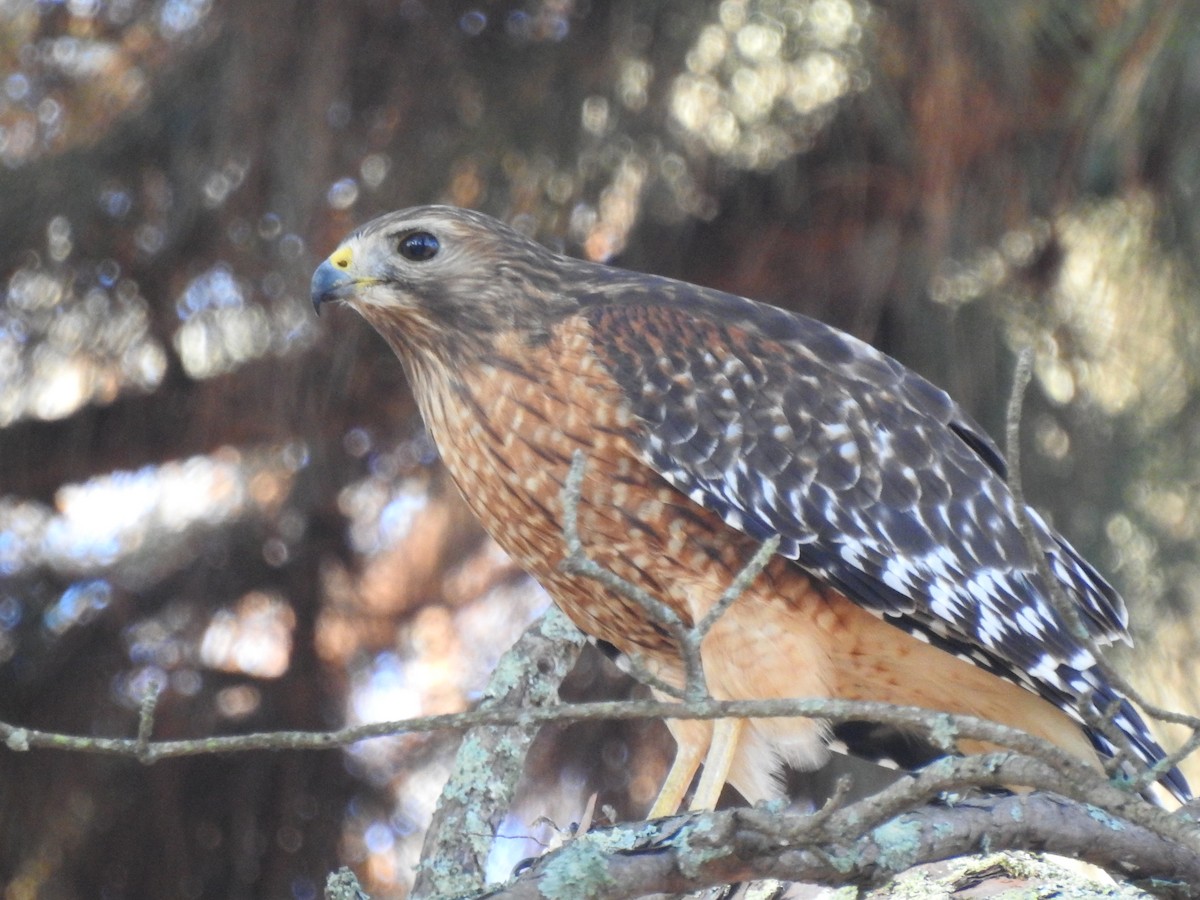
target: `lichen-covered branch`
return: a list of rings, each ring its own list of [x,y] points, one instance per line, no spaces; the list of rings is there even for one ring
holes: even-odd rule
[[[539,860],[506,885],[475,896],[480,900],[544,900],[555,897],[622,898],[660,892],[694,891],[717,885],[764,879],[873,887],[918,864],[1004,848],[1026,848],[1092,862],[1165,898],[1193,897],[1193,885],[1200,883],[1200,853],[1143,828],[1113,819],[1098,809],[1043,793],[961,800],[951,805],[925,805],[864,828],[871,816],[871,798],[824,818],[744,809],[690,815],[653,823],[631,823],[587,834]],[[980,774],[976,758],[950,760],[963,784]],[[1023,763],[1014,759],[1011,767],[1001,766],[995,772],[1016,778]]]
[[[412,898],[439,897],[462,894],[483,887],[486,862],[498,821],[508,809],[536,728],[492,726],[475,727],[466,733],[457,753],[453,772],[442,792],[424,843]],[[585,637],[556,609],[551,609],[528,629],[501,658],[489,682],[480,708],[557,707],[559,685],[573,666]]]

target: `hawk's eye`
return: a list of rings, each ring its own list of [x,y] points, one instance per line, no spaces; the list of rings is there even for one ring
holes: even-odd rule
[[[405,258],[412,261],[427,261],[436,255],[440,246],[436,237],[428,232],[414,232],[401,237],[398,244],[398,252]]]

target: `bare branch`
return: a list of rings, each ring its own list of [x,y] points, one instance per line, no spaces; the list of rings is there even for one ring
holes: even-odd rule
[[[1080,760],[1046,742],[1019,731],[978,718],[937,713],[913,707],[898,707],[883,703],[812,699],[796,700],[672,703],[649,701],[596,703],[519,708],[489,707],[462,713],[351,727],[331,732],[289,732],[205,738],[192,741],[142,742],[136,739],[89,738],[27,729],[0,722],[0,737],[12,751],[45,748],[102,753],[149,761],[179,756],[264,749],[330,749],[379,736],[491,725],[528,727],[547,722],[605,719],[680,718],[763,718],[800,716],[838,722],[868,720],[910,729],[936,742],[950,743],[962,738],[1010,747],[1042,763],[1038,781],[1023,782],[1011,767],[988,783],[1021,784],[1048,789],[1092,804],[1106,814],[1149,830],[1163,838],[1192,848],[1196,841],[1194,826],[1169,815],[1131,793],[1115,788]],[[879,808],[889,812],[905,808],[912,798],[900,788],[890,788],[878,796]],[[1043,778],[1044,772],[1054,773],[1051,782]],[[926,797],[930,786],[919,782]],[[1005,845],[998,837],[992,849]],[[958,766],[963,760],[946,760]]]
[[[1033,350],[1027,345],[1019,353],[1014,371],[1012,387],[1006,412],[1006,439],[1009,468],[1008,485],[1013,496],[1018,525],[1026,545],[1040,576],[1049,589],[1052,606],[1065,622],[1073,637],[1080,640],[1095,660],[1100,671],[1115,689],[1126,696],[1150,716],[1161,721],[1182,725],[1192,730],[1192,735],[1185,745],[1147,771],[1139,772],[1133,781],[1135,790],[1144,788],[1200,747],[1200,716],[1190,715],[1167,709],[1150,702],[1111,665],[1106,655],[1082,621],[1076,608],[1065,595],[1041,548],[1027,511],[1021,476],[1020,451],[1020,422],[1024,398],[1032,376]]]
[[[573,455],[572,462],[561,493],[564,515],[564,534],[567,554],[558,567],[565,573],[593,579],[618,595],[637,604],[668,630],[680,648],[685,670],[685,695],[689,698],[708,696],[702,665],[698,651],[689,652],[688,627],[674,610],[654,596],[599,565],[587,555],[578,531],[578,511],[582,495],[582,484],[587,462],[585,454],[577,449]]]
[[[644,681],[666,694],[694,701],[710,697],[704,672],[701,651],[703,640],[716,622],[749,587],[776,553],[780,542],[780,536],[774,536],[764,542],[732,581],[715,604],[694,627],[689,627],[675,611],[657,598],[600,566],[587,556],[578,532],[578,508],[581,501],[582,483],[587,461],[584,452],[577,450],[573,455],[571,467],[561,493],[564,515],[564,536],[568,553],[560,565],[562,571],[595,580],[624,598],[636,604],[670,630],[676,641],[685,673],[685,686],[682,693],[647,671],[639,661],[631,657],[631,666]]]
[[[720,617],[749,587],[766,566],[778,549],[781,539],[779,535],[774,535],[762,544],[754,555],[733,580],[716,603],[701,620],[693,630],[698,645]]]
[[[930,741],[963,738],[984,740],[1036,753],[1042,747],[1054,758],[1071,758],[1050,744],[1017,731],[976,717],[932,713],[928,710],[867,701],[816,699],[733,701],[707,700],[695,703],[653,701],[603,701],[542,708],[479,708],[469,711],[358,725],[325,732],[274,732],[200,738],[192,740],[152,741],[146,745],[147,761],[218,752],[239,752],[255,750],[332,749],[375,738],[445,730],[461,730],[483,725],[523,726],[553,721],[633,720],[667,717],[689,719],[803,717],[826,718],[834,722],[874,718],[885,724],[909,725],[930,733]],[[138,743],[136,739],[87,737],[27,728],[0,721],[0,740],[11,750],[51,749],[138,758]]]
[[[623,653],[616,662],[618,668],[631,676],[640,683],[644,684],[658,692],[663,696],[679,700],[685,699],[685,692],[674,685],[667,682],[656,675],[645,666],[640,655],[635,653]]]
[[[915,731],[932,742],[944,744],[969,739],[1011,748],[1053,766],[1063,781],[1057,790],[1073,793],[1068,783],[1090,791],[1107,784],[1087,763],[1041,739],[985,719],[876,702],[814,698],[808,699],[675,702],[651,701],[610,701],[543,707],[490,707],[461,712],[354,726],[327,732],[276,732],[147,743],[143,748],[136,739],[92,738],[23,728],[0,722],[0,737],[11,750],[53,749],[121,756],[149,761],[210,753],[261,750],[334,749],[373,738],[441,730],[458,730],[489,725],[525,727],[550,722],[667,718],[692,719],[805,717],[823,719],[833,723],[868,720]],[[1140,821],[1158,826],[1171,821],[1163,812],[1138,800],[1148,818]]]

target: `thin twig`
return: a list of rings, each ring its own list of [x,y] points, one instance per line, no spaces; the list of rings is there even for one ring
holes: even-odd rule
[[[702,643],[712,627],[737,599],[741,597],[766,566],[778,549],[780,538],[777,534],[765,541],[736,575],[718,600],[694,626],[689,627],[675,611],[656,597],[598,565],[586,555],[578,530],[578,511],[582,493],[582,483],[587,461],[583,451],[576,450],[561,493],[564,516],[564,536],[568,554],[560,564],[561,571],[593,579],[646,611],[669,629],[676,642],[685,673],[684,699],[694,701],[710,697],[703,668]],[[650,685],[660,690],[667,685],[655,677]],[[681,696],[677,689],[662,691],[672,696]],[[645,667],[638,664],[642,675],[648,674]]]
[[[776,553],[781,541],[780,535],[774,535],[763,543],[726,589],[721,597],[705,615],[693,630],[697,640],[702,640],[708,633],[716,622],[726,611],[749,587]]]
[[[637,720],[663,718],[710,720],[721,718],[821,718],[833,723],[866,720],[915,729],[932,737],[945,734],[1007,746],[1040,757],[1052,764],[1065,764],[1074,770],[1094,774],[1087,764],[1043,740],[989,720],[971,716],[936,713],[926,709],[880,702],[810,698],[796,699],[679,702],[650,700],[622,701],[597,701],[564,706],[480,708],[461,712],[350,726],[328,732],[275,732],[207,737],[190,740],[152,741],[144,745],[148,761],[214,753],[242,752],[255,750],[334,749],[371,739],[444,730],[460,730],[483,725],[528,725],[554,721]],[[11,750],[53,749],[137,758],[140,746],[136,739],[88,737],[31,729],[0,721],[0,740]]]
[[[1052,606],[1065,622],[1072,636],[1081,641],[1093,658],[1095,666],[1113,687],[1135,703],[1148,715],[1161,721],[1182,725],[1191,729],[1192,735],[1184,747],[1136,775],[1131,785],[1137,790],[1149,786],[1200,746],[1200,717],[1167,709],[1150,702],[1119,672],[1110,664],[1105,653],[1083,622],[1075,605],[1071,603],[1051,570],[1030,518],[1023,491],[1020,458],[1020,426],[1023,403],[1032,375],[1033,351],[1027,345],[1019,353],[1014,371],[1012,387],[1006,411],[1006,439],[1009,468],[1008,485],[1013,497],[1018,526],[1039,575],[1048,588]]]
[[[781,539],[777,535],[764,542],[734,578],[718,600],[694,627],[687,630],[681,651],[685,658],[703,659],[701,650],[704,639],[715,623],[737,599],[741,597],[766,566],[777,550]],[[693,681],[689,679],[685,691],[686,700],[698,700],[710,696],[703,680]]]
[[[626,652],[618,651],[619,657],[616,663],[619,669],[632,677],[637,681],[653,689],[663,696],[669,697],[679,700],[685,699],[685,691],[677,686],[668,682],[654,674],[647,666],[643,664],[641,655],[636,652]]]
[[[573,454],[572,462],[561,493],[564,515],[563,529],[567,553],[559,565],[559,571],[591,579],[641,607],[669,631],[680,649],[685,671],[685,692],[690,696],[694,684],[705,685],[702,696],[708,696],[701,660],[698,652],[687,652],[688,627],[673,609],[646,591],[599,565],[587,555],[578,531],[578,516],[582,493],[582,484],[587,462],[586,454],[578,450]]]
[[[153,762],[148,750],[153,731],[156,708],[162,689],[161,683],[156,679],[148,684],[139,707],[139,719],[136,743],[138,750],[138,758],[144,763]]]
[[[853,778],[846,773],[838,777],[832,794],[821,807],[810,814],[808,821],[812,827],[820,827],[836,812],[843,808],[853,786]]]
[[[878,702],[810,698],[806,699],[680,702],[642,701],[605,701],[549,707],[484,709],[348,727],[330,732],[280,732],[204,738],[190,741],[151,741],[142,749],[135,739],[92,738],[40,731],[0,722],[0,740],[13,750],[44,748],[97,753],[152,761],[187,756],[257,750],[299,750],[340,748],[368,739],[441,730],[458,730],[483,725],[528,725],[549,722],[611,720],[757,718],[813,718],[834,723],[869,720],[910,730],[931,740],[949,735],[1006,747],[1043,761],[1058,773],[1060,793],[1069,794],[1077,790],[1097,791],[1112,786],[1084,761],[1039,738],[988,720]],[[1189,829],[1137,796],[1125,794],[1136,803],[1116,814],[1165,835],[1193,833]]]

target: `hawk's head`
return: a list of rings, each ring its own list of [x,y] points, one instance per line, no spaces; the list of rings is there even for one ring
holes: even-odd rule
[[[407,209],[377,218],[350,235],[316,270],[311,285],[314,307],[331,300],[343,300],[365,317],[405,360],[428,352],[444,361],[470,354],[472,349],[484,347],[495,333],[512,329],[537,332],[551,318],[573,309],[572,292],[563,291],[563,267],[572,263],[494,219],[472,211],[448,207],[430,206]]]

